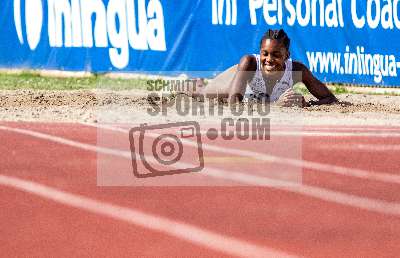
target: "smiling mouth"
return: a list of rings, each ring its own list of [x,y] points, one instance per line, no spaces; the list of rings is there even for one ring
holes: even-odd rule
[[[277,70],[277,66],[276,65],[272,65],[264,64],[264,69],[267,71],[273,71]]]

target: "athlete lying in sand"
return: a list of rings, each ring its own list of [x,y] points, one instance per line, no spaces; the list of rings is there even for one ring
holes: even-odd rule
[[[246,98],[274,102],[282,106],[304,106],[328,104],[338,101],[336,98],[324,84],[314,77],[308,68],[301,63],[290,59],[290,40],[286,33],[282,30],[268,30],[262,38],[260,44],[260,55],[247,55],[241,58],[240,63],[232,67],[214,79],[212,83],[204,87],[198,87],[193,94],[215,94],[228,96],[230,102],[234,102],[241,101]],[[307,88],[319,101],[306,102],[301,94],[294,92],[293,85],[300,82],[304,83]],[[293,76],[295,74],[300,76]]]

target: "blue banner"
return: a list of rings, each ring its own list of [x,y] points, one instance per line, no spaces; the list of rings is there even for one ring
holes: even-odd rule
[[[168,1],[164,0],[3,0],[0,12],[0,67],[7,68],[53,69],[77,71],[107,72],[116,71],[167,73],[173,71],[209,71],[208,77],[238,62],[244,54],[259,53],[259,40],[268,28],[284,28],[291,39],[291,58],[303,62],[321,81],[330,82],[392,86],[399,86],[400,58],[399,50],[400,36],[400,0],[221,0]]]

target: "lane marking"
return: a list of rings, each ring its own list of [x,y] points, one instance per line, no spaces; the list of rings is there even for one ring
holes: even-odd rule
[[[320,163],[312,161],[294,159],[282,157],[251,151],[222,147],[205,143],[202,143],[203,149],[216,152],[252,158],[267,162],[276,163],[314,170],[316,170],[321,173],[329,173],[358,178],[378,181],[386,183],[396,184],[400,184],[400,176],[398,175],[381,172],[370,172],[365,170],[353,168],[349,168],[330,164]],[[85,123],[81,123],[84,125],[128,134],[129,130],[111,126]],[[190,146],[197,148],[197,143],[187,139],[181,139],[181,142]],[[160,135],[146,131],[146,136],[157,137]]]
[[[231,255],[242,257],[295,257],[279,251],[245,242],[232,237],[225,236],[187,224],[140,211],[135,209],[119,206],[109,203],[93,199],[80,195],[74,194],[37,183],[8,176],[0,175],[0,185],[6,186],[44,198],[67,206],[76,208],[99,215],[126,222],[130,224],[151,230],[160,232],[203,247]]]
[[[342,145],[333,144],[329,144],[329,146],[318,146],[317,149],[328,150],[342,150],[347,151],[351,150],[354,151],[354,150],[358,151],[379,152],[400,151],[400,144],[390,144],[384,145],[386,144],[353,144],[344,146]]]
[[[353,132],[360,131],[360,132],[369,131],[373,132],[380,133],[383,131],[391,132],[390,131],[396,132],[400,132],[400,127],[397,128],[393,127],[322,127],[315,126],[311,127],[303,127],[302,130],[307,131],[326,131],[330,132],[341,131]]]
[[[346,127],[336,127],[332,128],[320,127],[316,127],[308,128],[310,127],[292,126],[288,126],[284,127],[271,125],[270,136],[295,136],[318,137],[375,137],[379,138],[400,137],[400,128],[368,128]],[[210,124],[203,127],[208,128],[216,128],[219,134],[222,132],[218,129],[222,126],[219,124]],[[94,125],[91,123],[80,122],[79,124],[86,125]],[[202,134],[206,134],[208,130],[201,130],[200,133]],[[252,136],[253,132],[250,130],[248,135]],[[233,130],[229,130],[226,132],[236,132]]]
[[[278,133],[282,132],[296,136],[304,136],[300,133],[308,133],[312,136],[344,136],[344,137],[357,135],[361,133],[361,136],[372,137],[374,136],[379,137],[396,137],[400,136],[400,126],[390,126],[386,127],[378,126],[323,126],[311,126],[281,125],[277,125],[271,124],[270,131]],[[208,124],[202,123],[201,126],[203,128],[220,128],[222,124],[218,123]],[[139,126],[141,123],[118,123],[124,128],[130,128],[134,126]],[[83,122],[78,122],[78,124],[84,125],[93,124],[95,123]],[[206,130],[201,131],[206,133]],[[218,130],[219,132],[222,130]],[[332,135],[328,134],[331,133]]]
[[[352,130],[345,129],[331,130],[321,128],[317,130],[311,129],[303,129],[293,130],[289,128],[283,128],[279,129],[275,128],[271,128],[271,130],[269,133],[270,136],[277,136],[312,137],[364,137],[387,138],[395,138],[400,137],[400,129],[384,129],[381,131],[376,129]],[[253,136],[258,136],[258,132],[248,131],[246,135]],[[99,124],[86,123],[84,122],[79,122],[79,124],[89,126],[95,126]],[[209,128],[216,128],[220,136],[221,132],[222,131],[217,129],[221,125],[214,125]],[[207,130],[201,130],[199,134],[205,135],[207,134]],[[231,132],[236,133],[236,130],[228,130],[225,132]],[[122,129],[124,127],[117,127]]]
[[[296,136],[301,137],[299,136],[312,137],[374,137],[379,138],[400,137],[400,132],[396,132],[386,133],[378,132],[374,133],[368,132],[324,132],[302,131],[273,131],[273,129],[270,133],[270,136]],[[253,135],[257,136],[260,134],[255,133],[254,135],[252,131],[249,131],[248,134],[249,136],[253,136]],[[199,131],[202,135],[206,135],[208,131],[204,130]],[[232,130],[233,131],[226,131],[229,132],[236,132]],[[220,134],[220,131],[217,132]]]
[[[267,178],[235,171],[227,171],[220,169],[207,168],[207,171],[200,172],[205,175],[232,181],[257,186],[263,186],[294,193],[321,200],[342,205],[383,214],[390,215],[400,216],[400,203],[386,201],[357,196],[314,186],[302,185],[296,183],[280,180]],[[2,130],[30,136],[78,148],[84,147],[87,150],[113,155],[130,159],[130,152],[118,151],[93,145],[72,141],[61,137],[46,134],[28,130],[9,127],[4,126],[0,126],[0,130]],[[186,168],[189,164],[181,162],[171,165],[177,168]],[[149,161],[149,157],[144,157]]]

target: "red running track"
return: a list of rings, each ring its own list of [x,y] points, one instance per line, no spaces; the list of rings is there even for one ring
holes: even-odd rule
[[[307,132],[332,132],[332,135],[301,136],[301,158],[306,161],[332,165],[332,170],[337,167],[361,170],[373,175],[394,175],[387,180],[372,178],[362,178],[319,170],[306,165],[300,168],[302,173],[302,185],[345,195],[349,199],[357,201],[357,197],[366,198],[376,205],[372,210],[361,208],[355,203],[342,204],[335,201],[284,189],[269,187],[246,186],[224,187],[100,187],[96,185],[97,177],[96,128],[78,124],[2,123],[0,129],[1,144],[0,183],[0,232],[2,237],[0,252],[7,257],[102,256],[143,257],[184,257],[261,256],[277,257],[286,255],[312,257],[395,257],[400,251],[400,210],[399,161],[400,127],[343,128],[303,128]],[[250,175],[262,176],[263,171],[276,168],[274,164],[236,157],[226,153],[205,150],[206,169],[235,170]],[[262,143],[226,142],[216,140],[208,144],[263,153]],[[25,134],[32,131],[58,137],[87,145],[73,146],[46,138]],[[115,148],[121,147],[118,142],[127,141],[127,134],[115,131],[109,131],[114,137]],[[366,136],[340,136],[341,132],[367,132],[372,135]],[[161,231],[160,224],[169,222],[178,229],[164,227]],[[125,165],[127,158],[112,157]],[[283,143],[292,136],[279,136]],[[385,137],[373,137],[380,132],[386,132]],[[29,131],[13,131],[8,128],[24,129]],[[131,211],[139,212],[132,217]]]

